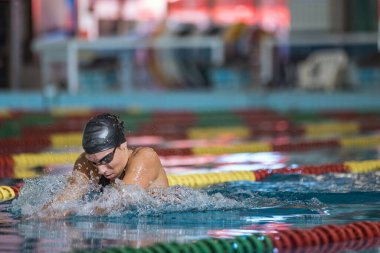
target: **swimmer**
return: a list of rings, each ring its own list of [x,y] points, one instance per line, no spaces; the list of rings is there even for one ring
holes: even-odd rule
[[[82,146],[84,151],[77,159],[74,165],[73,172],[69,179],[66,187],[61,194],[56,197],[49,203],[45,205],[43,209],[46,210],[55,203],[60,203],[80,199],[89,191],[91,183],[95,183],[103,187],[110,185],[113,186],[116,180],[120,180],[128,185],[137,185],[148,191],[158,188],[164,188],[168,187],[168,178],[157,154],[152,148],[144,147],[137,148],[133,150],[128,147],[124,132],[124,124],[116,115],[105,113],[96,116],[90,119],[85,126],[83,133]],[[64,216],[70,213],[65,213]]]

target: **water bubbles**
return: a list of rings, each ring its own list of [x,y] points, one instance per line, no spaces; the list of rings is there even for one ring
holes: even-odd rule
[[[130,215],[135,216],[156,216],[169,213],[184,212],[220,211],[231,210],[248,210],[279,207],[284,208],[301,208],[322,213],[326,204],[339,197],[341,201],[349,201],[342,193],[363,192],[379,192],[380,172],[365,174],[345,174],[309,175],[282,175],[264,182],[237,182],[220,184],[201,189],[195,189],[183,186],[151,189],[147,191],[135,185],[126,185],[118,179],[114,184],[101,189],[99,185],[93,182],[88,186],[90,191],[79,200],[68,200],[52,205],[48,211],[42,208],[61,192],[62,192],[67,183],[68,176],[62,175],[52,175],[26,180],[18,198],[12,202],[12,212],[19,213],[24,217],[41,218],[47,216],[60,217],[64,214],[70,214],[78,216],[100,216],[117,217]],[[81,183],[78,187],[85,187]],[[75,191],[82,189],[71,189]]]
[[[19,197],[12,204],[12,211],[21,213],[23,217],[42,218],[45,216],[60,217],[66,213],[74,214],[78,216],[112,216],[135,215],[139,216],[150,215],[160,215],[164,213],[191,211],[197,212],[201,211],[220,210],[227,210],[251,207],[252,203],[249,199],[251,195],[246,196],[247,201],[240,201],[238,197],[226,197],[221,192],[211,193],[204,190],[198,190],[183,186],[176,186],[168,188],[158,188],[147,191],[135,185],[125,185],[121,180],[116,180],[115,184],[102,189],[96,184],[91,184],[89,188],[90,192],[80,199],[76,200],[68,200],[60,202],[55,202],[46,211],[43,207],[63,191],[67,183],[68,176],[57,175],[59,176],[48,176],[26,180]]]
[[[34,179],[25,179],[24,181],[25,183],[20,192],[19,197],[12,202],[12,211],[16,212],[20,211],[22,215],[29,216],[34,215],[40,211],[44,204],[45,204],[53,198],[55,193],[62,191],[66,183],[66,176],[59,175],[57,176],[47,176],[41,177]]]
[[[234,200],[223,197],[220,193],[213,195],[209,195],[205,192],[182,186],[176,186],[164,189],[159,188],[146,191],[139,187],[134,185],[125,185],[121,182],[117,182],[115,186],[111,186],[105,187],[102,193],[94,199],[86,203],[77,213],[79,215],[103,215],[120,216],[128,214],[137,215],[159,215],[165,213],[184,211],[204,211],[211,210],[232,209],[242,207],[240,203]]]

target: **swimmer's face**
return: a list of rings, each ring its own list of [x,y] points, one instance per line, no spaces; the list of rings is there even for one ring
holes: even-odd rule
[[[96,166],[100,175],[104,175],[106,178],[111,180],[116,178],[118,177],[120,173],[118,169],[120,167],[123,168],[123,165],[119,166],[120,164],[120,158],[121,152],[120,147],[114,147],[116,148],[109,149],[98,153],[92,154],[86,154],[86,156],[87,160],[91,162],[94,166]]]

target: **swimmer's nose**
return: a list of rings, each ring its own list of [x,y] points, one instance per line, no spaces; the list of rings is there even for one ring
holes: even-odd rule
[[[107,168],[107,166],[103,165],[99,165],[98,167],[98,171],[100,175],[103,175],[105,172]]]

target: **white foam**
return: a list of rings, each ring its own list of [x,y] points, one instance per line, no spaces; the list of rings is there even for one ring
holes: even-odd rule
[[[12,212],[18,212],[25,217],[37,217],[41,218],[47,215],[59,217],[63,213],[69,211],[81,216],[93,216],[104,215],[119,216],[127,214],[140,215],[155,215],[168,212],[189,211],[223,210],[240,208],[245,207],[244,203],[224,197],[221,193],[208,194],[204,191],[182,186],[176,186],[164,189],[152,189],[148,191],[134,185],[126,185],[118,179],[114,186],[105,187],[102,193],[97,185],[92,185],[92,193],[79,200],[56,203],[50,207],[48,211],[43,211],[43,206],[51,201],[55,195],[63,190],[66,184],[67,176],[57,175],[59,176],[46,176],[34,179],[25,180],[25,184],[22,189],[18,198],[12,202]]]
[[[158,188],[147,191],[135,185],[125,185],[121,180],[116,180],[115,184],[105,187],[102,192],[98,184],[92,184],[90,188],[92,192],[77,200],[67,201],[53,204],[47,209],[42,208],[48,203],[58,194],[64,189],[67,181],[67,176],[61,175],[50,175],[38,178],[26,180],[18,198],[12,202],[12,211],[20,213],[22,217],[43,218],[49,217],[56,218],[60,218],[66,213],[73,214],[79,216],[114,216],[135,215],[139,216],[150,215],[160,215],[164,213],[179,212],[193,212],[219,210],[248,209],[284,206],[289,207],[301,207],[312,209],[321,209],[325,205],[317,200],[296,202],[261,196],[250,187],[245,189],[232,187],[227,184],[217,186],[216,188],[200,189],[195,189],[183,186],[177,186],[166,188]]]

